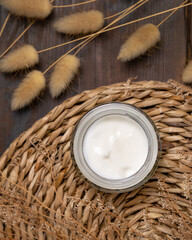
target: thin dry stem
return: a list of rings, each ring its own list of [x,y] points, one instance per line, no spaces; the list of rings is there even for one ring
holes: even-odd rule
[[[35,22],[36,20],[35,18],[28,26],[19,36],[5,51],[0,55],[0,58],[2,58],[15,44],[29,29]]]
[[[95,33],[81,37],[77,39],[75,39],[71,41],[64,43],[54,46],[44,49],[38,51],[37,53],[40,53],[54,49],[62,46],[67,45],[71,43],[73,43],[77,41],[84,40],[82,39],[87,39],[96,35],[98,32]],[[122,11],[117,14],[114,15],[116,16],[122,14],[120,13],[124,13],[129,9],[134,8],[138,4],[144,0],[140,0],[139,2],[133,5],[129,8],[126,9]],[[103,29],[99,30],[103,32],[102,33],[106,31],[107,30],[101,30]]]
[[[55,221],[55,219],[42,213],[43,212],[37,212],[33,210],[33,212],[32,213],[36,215],[38,219],[39,215],[40,215],[43,217],[39,219],[41,220],[47,224],[48,224],[47,221],[44,220],[44,218],[46,218],[50,220]],[[14,202],[12,206],[10,205],[0,205],[6,208],[13,208],[22,207],[22,209],[24,209],[28,212],[32,211],[31,210],[30,208],[22,204],[23,205],[16,205]],[[29,203],[39,207],[40,207],[42,206],[38,204],[30,201],[28,199],[20,197],[21,196],[15,196],[16,198],[21,200],[25,202],[25,203]],[[57,223],[62,224],[62,225],[70,227],[70,229],[75,230],[77,229],[68,224],[63,222],[61,222],[57,220]],[[9,194],[8,193],[7,194],[5,190],[0,187],[1,188],[3,192],[3,196],[6,196],[10,198]],[[21,220],[24,221],[29,224],[33,224],[28,222],[23,219]],[[51,225],[48,226],[52,227]],[[19,216],[18,219],[20,219]],[[33,225],[35,225],[34,222]],[[37,225],[36,225],[37,227],[39,226]],[[83,235],[85,234],[83,233],[82,233]],[[85,236],[86,238],[86,235]]]
[[[113,30],[119,28],[129,25],[133,23],[134,23],[148,19],[152,18],[153,17],[157,16],[170,12],[174,10],[176,10],[192,5],[192,3],[187,3],[189,4],[185,4],[185,5],[173,8],[160,12],[154,14],[141,18],[134,20],[133,21],[122,24],[119,25],[106,30],[105,32]]]
[[[79,44],[73,48],[63,55],[52,64],[43,72],[44,75],[54,66],[63,58],[68,54],[70,53],[75,49],[80,46],[85,42],[83,40],[83,42]]]
[[[110,19],[121,14],[121,13],[125,12],[126,9],[123,10],[117,13],[110,16],[103,18],[107,20],[108,19]]]
[[[48,222],[43,219],[46,218],[51,220],[54,221],[56,220],[46,215],[41,212],[36,211],[29,209],[31,208],[26,206],[22,204],[18,206],[23,209],[22,210],[26,209],[25,211],[32,214],[33,216],[35,213],[36,218],[42,222],[43,222],[51,228],[53,228],[53,226]],[[43,231],[52,235],[58,239],[60,239],[54,233],[46,231]],[[24,222],[30,225],[30,224],[35,225],[33,222],[33,224],[24,220],[25,219],[21,218]],[[75,221],[78,225],[82,225],[75,220],[76,219],[71,218],[70,219],[70,220]],[[66,224],[57,220],[57,223],[59,223],[66,226]],[[77,230],[70,225],[68,227],[71,229],[75,230],[73,231]],[[2,189],[5,194],[5,195],[2,196],[6,196],[6,195],[9,197],[9,195],[4,191],[6,190]],[[23,198],[24,202],[28,202],[29,201],[25,198]],[[61,235],[58,233],[61,237],[66,237],[65,235]],[[50,212],[54,210],[52,210],[47,207],[47,208]],[[16,205],[12,208],[16,209],[17,205]],[[36,204],[33,202],[31,202],[32,205]],[[62,216],[67,218],[66,216],[61,214]],[[5,204],[5,207],[9,207],[11,206],[6,206]],[[86,231],[86,228],[83,229]],[[71,238],[74,239],[78,239],[76,238]],[[10,199],[9,201],[11,201],[12,200],[9,198]],[[42,202],[41,205],[39,206],[42,206]],[[28,234],[27,232],[24,233]],[[90,235],[89,231],[88,234]],[[57,212],[55,211],[54,211],[55,213]],[[83,235],[85,234],[83,233],[82,233]],[[41,215],[42,217],[39,216]],[[16,195],[15,197],[17,197]],[[33,195],[32,196],[33,198]],[[85,236],[86,238],[86,235]]]
[[[97,36],[110,26],[117,22],[126,16],[133,11],[136,10],[136,9],[144,4],[150,0],[140,0],[137,4],[134,5],[129,8],[126,9],[125,12],[112,22],[105,27],[99,31],[92,35],[94,39]],[[93,38],[90,35],[90,37],[73,48],[63,55],[47,68],[43,73],[44,74],[46,73],[56,64],[64,57],[75,49],[82,45],[88,41],[89,43],[89,39]],[[137,5],[138,3],[139,5],[134,8],[135,5]]]
[[[64,8],[78,6],[83,5],[97,1],[98,0],[90,0],[80,3],[72,4],[68,5],[64,5],[60,6],[61,5],[55,6],[52,7],[54,8]]]
[[[95,35],[95,33],[88,35],[72,40],[65,43],[64,43],[57,45],[44,49],[37,51],[37,53],[42,53],[56,48],[67,45],[71,43],[73,43],[87,38],[91,37]],[[127,9],[124,10],[118,13],[108,17],[104,18],[105,19],[113,18],[114,17],[120,15],[120,14],[125,12]],[[103,32],[105,32],[104,30]]]
[[[129,14],[134,11],[138,8],[144,4],[148,2],[148,0],[144,0],[146,1],[141,2],[143,1],[140,1],[136,4],[134,4],[138,6],[135,7],[136,8],[132,7],[135,6],[133,5],[131,8],[131,11],[130,8],[129,8],[123,11],[123,14],[122,14],[116,19],[111,23],[99,31],[92,37],[88,38],[87,42],[86,40],[85,43],[75,52],[74,56],[75,55],[84,47],[96,37],[101,33],[107,29],[108,27],[117,22]],[[137,4],[140,3],[139,5],[138,5]]]
[[[183,212],[179,211],[170,195],[167,187],[164,181],[162,179],[161,181],[163,184],[166,190],[168,197],[174,208],[179,216],[181,216],[181,217],[183,221],[183,222],[188,229],[192,232],[192,228],[189,226],[185,220],[190,220],[185,218],[187,217],[181,213]],[[191,222],[192,224],[192,221]]]
[[[29,192],[26,189],[19,185],[15,183],[5,176],[4,175],[2,171],[0,171],[1,174],[3,178],[4,178],[10,183],[16,186],[20,189],[27,193]],[[82,227],[89,235],[91,233],[81,224],[73,218],[68,217],[63,214],[60,214],[61,216],[66,217],[71,220],[75,222],[78,226],[79,224],[81,228]],[[37,198],[33,195],[30,196],[35,199],[38,203],[39,202],[42,207],[46,209],[55,213],[57,212],[51,209],[45,205]],[[92,237],[97,240],[97,237],[96,239],[93,235]]]
[[[10,17],[11,13],[9,12],[5,20],[0,32],[0,38],[3,32]]]
[[[175,9],[172,13],[167,16],[164,20],[160,22],[157,26],[158,27],[161,25],[173,15],[178,9]],[[187,2],[190,0],[187,0],[183,2],[180,6],[182,6]]]
[[[105,216],[105,217],[107,220],[109,224],[110,225],[111,225],[113,229],[117,232],[118,236],[122,239],[121,235],[118,229],[112,224],[111,223],[109,219]]]
[[[79,51],[83,48],[90,42],[95,38],[97,37],[95,36],[92,37],[85,40],[83,45],[81,45],[79,49],[74,53],[74,56],[76,56]]]
[[[186,7],[190,5],[192,5],[192,3],[188,3],[190,4],[185,4],[185,5],[173,8],[157,13],[141,18],[135,20],[122,24],[118,25],[114,27],[103,30],[101,33],[103,33],[120,28],[131,24],[134,23],[148,19],[156,16],[170,12],[174,11],[172,10],[177,10],[181,8]],[[63,43],[38,51],[37,53],[42,53],[47,51],[52,50],[56,48],[64,46],[81,40],[90,38],[91,37],[96,36],[94,35],[98,33],[96,33],[85,36],[81,37],[82,38],[75,39],[71,41]],[[123,12],[126,10],[122,11]]]

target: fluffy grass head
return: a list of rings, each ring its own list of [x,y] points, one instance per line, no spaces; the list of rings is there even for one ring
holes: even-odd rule
[[[13,111],[16,110],[20,109],[30,104],[40,93],[45,87],[46,81],[45,83],[45,79],[43,75],[40,71],[35,70],[27,74],[27,75],[15,91],[13,95],[12,101],[11,104],[11,108]]]
[[[25,45],[11,52],[5,56],[0,60],[0,71],[5,72],[13,72],[19,70],[26,69],[24,68],[29,68],[33,66],[39,62],[39,56],[35,48],[31,45]]]
[[[46,18],[51,12],[53,8],[52,5],[49,0],[1,0],[1,5],[3,6],[12,13],[18,16],[23,16],[31,18],[35,18],[42,19]]]
[[[67,55],[61,59],[56,65],[54,70],[51,76],[49,87],[50,88],[50,92],[53,98],[55,98],[59,96],[68,86],[74,77],[77,73],[80,66],[80,59],[73,55]]]
[[[136,30],[127,40],[121,47],[118,57],[118,60],[121,60],[122,62],[129,61],[145,53],[151,48],[155,46],[160,40],[161,36],[158,27],[152,24],[145,24]]]
[[[192,82],[192,59],[187,65],[184,70],[182,76],[182,81],[187,84],[191,84]]]
[[[102,12],[95,10],[91,10],[89,11],[85,11],[77,13],[72,14],[59,19],[53,25],[56,31],[63,33],[72,35],[81,34],[86,34],[95,32],[102,28],[102,27],[104,24],[104,17]]]

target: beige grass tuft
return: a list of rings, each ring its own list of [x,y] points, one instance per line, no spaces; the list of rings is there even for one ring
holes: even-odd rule
[[[192,83],[192,59],[187,65],[184,70],[182,76],[182,80],[183,82],[188,84]]]
[[[73,35],[78,34],[83,34],[92,33],[97,31],[102,28],[102,27],[104,24],[104,17],[102,12],[95,10],[91,10],[89,11],[85,11],[77,13],[72,14],[59,19],[55,22],[53,26],[54,26],[55,30],[59,32]]]
[[[3,6],[12,13],[19,16],[23,16],[33,18],[43,19],[47,17],[51,12],[53,8],[53,7],[49,0],[1,0],[1,5]]]
[[[45,87],[45,79],[43,75],[40,71],[34,70],[28,74],[27,75],[23,80],[22,82],[14,92],[11,104],[11,108],[13,111],[16,110],[20,109],[30,104],[40,93]]]
[[[3,57],[0,61],[0,71],[3,72],[13,72],[19,70],[20,70],[31,67],[38,63],[39,61],[39,56],[35,48],[31,45],[25,45],[15,50]]]
[[[50,85],[49,83],[50,91],[50,92],[53,98],[58,97],[68,86],[74,77],[77,73],[80,66],[80,61],[76,56],[72,55],[67,55],[57,63],[53,72],[51,76]]]
[[[120,60],[123,62],[132,60],[148,51],[151,48],[157,43],[160,41],[161,36],[158,27],[152,24],[145,24],[136,30],[127,40],[122,46],[119,53],[118,58],[118,60]]]

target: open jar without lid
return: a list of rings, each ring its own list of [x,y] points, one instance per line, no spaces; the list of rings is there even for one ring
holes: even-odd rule
[[[72,159],[85,180],[91,185],[103,191],[117,193],[131,191],[143,185],[153,174],[157,166],[160,155],[161,144],[158,132],[153,122],[145,113],[135,106],[123,103],[114,102],[112,103],[104,104],[92,109],[83,116],[78,123],[74,131],[71,145]]]

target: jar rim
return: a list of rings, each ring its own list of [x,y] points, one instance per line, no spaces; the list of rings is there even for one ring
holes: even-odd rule
[[[118,102],[112,102],[110,103],[102,104],[93,108],[86,113],[78,122],[74,130],[72,135],[71,146],[71,153],[73,162],[77,169],[80,173],[86,182],[100,190],[107,192],[126,192],[131,191],[139,187],[145,183],[152,175],[157,167],[160,156],[161,148],[161,143],[159,134],[157,129],[154,123],[151,119],[145,112],[138,108],[130,104]],[[109,115],[120,115],[127,116],[131,118],[137,122],[144,130],[148,140],[148,144],[149,148],[148,155],[142,167],[134,174],[129,177],[121,179],[109,179],[102,177],[94,172],[89,166],[86,161],[85,157],[83,153],[83,140],[86,133],[89,127],[96,121],[103,117]]]

